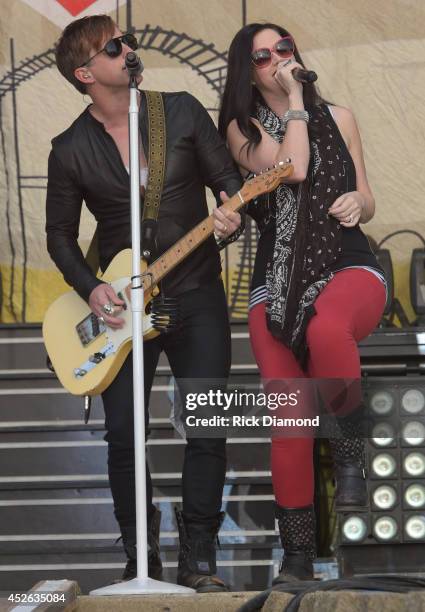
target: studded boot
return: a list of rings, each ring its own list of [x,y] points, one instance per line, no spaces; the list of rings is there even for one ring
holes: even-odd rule
[[[315,517],[313,505],[296,508],[283,508],[275,503],[275,514],[278,521],[279,531],[282,546],[284,552],[278,575],[273,581],[273,585],[301,580],[313,580],[314,576],[313,565],[313,561],[316,557],[315,532]]]

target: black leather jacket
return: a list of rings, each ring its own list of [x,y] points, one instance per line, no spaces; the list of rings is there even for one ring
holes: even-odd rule
[[[87,301],[92,290],[102,281],[95,277],[86,262],[77,242],[81,210],[83,200],[98,222],[98,233],[100,266],[103,271],[118,252],[131,246],[129,176],[113,139],[87,108],[67,130],[52,140],[52,150],[49,156],[46,225],[48,251],[67,282]],[[226,148],[206,110],[194,97],[185,92],[163,94],[165,111],[167,140],[165,177],[158,221],[158,255],[174,244],[208,214],[204,185],[210,187],[219,203],[219,193],[222,189],[232,196],[241,186],[241,178]],[[215,239],[211,237],[165,278],[161,286],[166,295],[176,295],[195,288],[219,276],[221,269],[220,259]],[[141,95],[140,126],[142,142],[146,156],[148,151],[148,127],[145,96]]]

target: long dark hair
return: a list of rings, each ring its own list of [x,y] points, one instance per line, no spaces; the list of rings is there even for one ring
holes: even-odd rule
[[[258,89],[252,85],[252,67],[251,56],[254,36],[260,31],[266,29],[272,29],[283,37],[290,35],[288,31],[274,23],[253,23],[245,26],[236,34],[229,48],[227,76],[225,87],[221,102],[218,125],[219,132],[225,138],[229,123],[235,118],[241,133],[248,139],[248,150],[261,142],[261,134],[259,130],[250,119],[255,114],[257,102],[265,103]],[[324,102],[313,83],[303,84],[303,95],[304,105],[307,110],[319,104]],[[294,53],[296,61],[305,67],[304,63],[295,44]]]

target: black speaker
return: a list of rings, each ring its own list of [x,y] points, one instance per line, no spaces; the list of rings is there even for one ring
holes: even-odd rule
[[[410,270],[410,298],[413,309],[417,315],[425,315],[425,249],[417,248],[412,251]]]

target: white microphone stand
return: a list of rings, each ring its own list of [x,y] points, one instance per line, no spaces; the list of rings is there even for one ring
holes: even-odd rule
[[[141,272],[140,165],[139,130],[139,114],[137,80],[137,73],[132,75],[130,70],[129,136],[130,146],[130,176],[132,243],[132,301],[133,366],[134,428],[135,460],[137,569],[137,578],[91,591],[89,595],[121,595],[178,593],[185,594],[196,593],[190,588],[148,578],[148,554],[146,496],[145,447],[144,362],[142,316],[144,305],[144,295]]]

